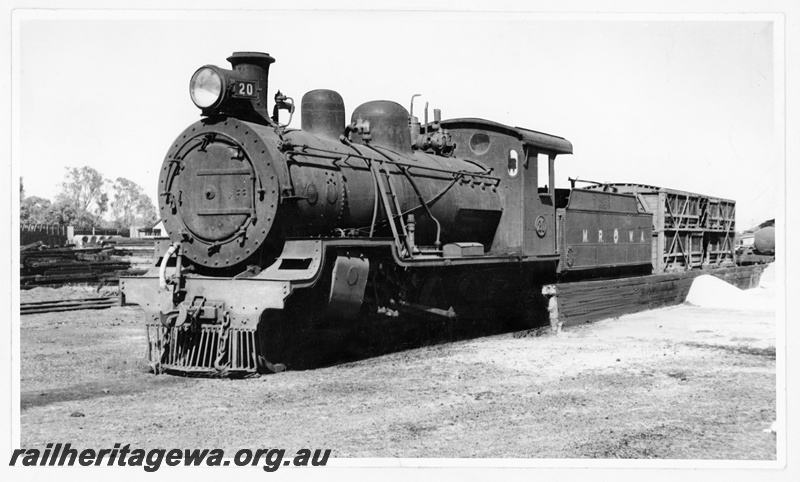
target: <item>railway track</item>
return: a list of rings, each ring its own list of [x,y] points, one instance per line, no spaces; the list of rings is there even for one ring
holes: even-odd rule
[[[120,305],[120,296],[116,296],[75,299],[20,303],[20,311],[21,315],[30,314],[67,311],[90,309],[103,309]]]

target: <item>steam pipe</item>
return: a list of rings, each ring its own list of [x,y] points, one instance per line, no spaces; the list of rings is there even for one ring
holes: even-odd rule
[[[424,134],[427,134],[428,130],[428,108],[429,104],[426,100],[425,106],[424,119]]]
[[[166,270],[168,262],[170,258],[180,246],[180,243],[176,242],[171,245],[166,252],[162,259],[159,271],[159,286],[160,290],[167,290]]]
[[[437,227],[436,240],[434,244],[437,248],[441,246],[440,238],[441,228],[439,221],[434,217],[428,205],[425,201],[412,176],[408,173],[406,169],[400,167],[400,169],[409,181],[411,185],[418,197],[421,203],[429,217],[434,221]]]
[[[379,188],[377,178],[373,175],[374,193],[375,191],[373,206],[373,214],[371,223],[370,228],[370,232],[369,237],[373,236],[375,226],[377,221],[378,205]],[[357,152],[359,156],[360,156],[366,160],[367,159],[353,144],[346,135],[340,136],[340,141],[344,144],[348,146]],[[371,160],[366,162],[372,162]],[[347,128],[345,132],[347,133]]]
[[[437,229],[436,240],[434,244],[437,248],[441,246],[440,238],[441,228],[439,221],[433,215],[427,203],[421,193],[412,176],[408,173],[407,169],[401,166],[398,166],[399,170],[403,173],[410,183],[427,215],[435,222]],[[378,150],[377,146],[368,146],[373,150],[387,157],[391,156],[383,149]]]
[[[410,106],[410,110],[409,114],[412,118],[413,117],[414,99],[417,97],[421,96],[421,94],[413,94],[411,98]]]

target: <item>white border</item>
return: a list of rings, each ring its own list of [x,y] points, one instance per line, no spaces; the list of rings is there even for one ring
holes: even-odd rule
[[[796,327],[786,325],[787,316],[791,311],[785,296],[789,287],[796,287],[796,277],[788,274],[785,266],[795,266],[796,254],[787,251],[793,227],[788,221],[790,197],[799,197],[787,189],[790,179],[796,179],[796,164],[785,160],[797,158],[797,138],[786,136],[789,111],[796,112],[797,90],[787,91],[787,81],[787,76],[797,81],[796,60],[786,65],[790,54],[797,54],[797,7],[792,11],[787,2],[668,2],[646,3],[622,1],[602,3],[603,8],[610,6],[616,13],[584,13],[599,8],[594,2],[559,4],[504,2],[501,9],[490,8],[483,2],[472,1],[459,6],[458,10],[483,12],[487,15],[505,15],[515,11],[523,18],[582,21],[612,20],[731,21],[753,20],[774,22],[775,131],[784,161],[784,177],[776,188],[779,257],[782,252],[787,263],[779,266],[777,279],[786,281],[779,284],[785,303],[778,306],[777,361],[777,409],[779,426],[791,420],[787,415],[787,397],[795,392],[794,387],[787,387],[787,369],[792,353],[787,351],[789,334],[797,334]],[[19,91],[19,22],[24,19],[89,19],[93,18],[168,19],[234,18],[241,13],[224,10],[181,10],[173,8],[217,8],[217,2],[170,2],[171,9],[158,10],[164,2],[142,2],[136,5],[155,10],[78,10],[89,7],[106,6],[104,2],[83,1],[70,3],[73,10],[16,10],[10,15],[11,61],[11,143],[11,182],[9,209],[2,209],[3,213],[17,213],[19,209],[18,185],[19,163],[19,96],[12,94]],[[633,461],[537,459],[335,459],[329,467],[435,467],[468,468],[495,466],[514,468],[563,468],[568,467],[653,469],[657,468],[742,469],[774,469],[787,467],[788,429],[778,433],[777,461],[637,460]],[[411,1],[402,6],[379,7],[369,2],[347,2],[343,8],[330,9],[325,3],[304,3],[296,8],[265,8],[259,1],[236,2],[237,7],[258,13],[270,11],[295,10],[331,10],[367,11],[390,10],[433,12],[451,10],[438,3]],[[19,273],[12,261],[9,277],[2,277],[11,297],[8,307],[11,333],[9,337],[0,337],[0,349],[10,357],[8,365],[10,374],[19,374],[19,319],[17,307],[19,300]],[[16,447],[20,442],[19,407],[19,377],[12,376],[12,390],[0,405],[11,417],[12,424],[9,437],[3,439],[0,454],[10,454],[9,445]],[[18,263],[18,216],[11,216],[10,223],[3,223],[11,229],[10,246],[2,246]],[[761,471],[736,472],[736,478],[774,478],[785,472]],[[57,7],[59,2],[15,2],[22,7]],[[574,13],[555,12],[562,8],[573,9],[577,6],[583,11]],[[688,475],[707,478],[709,474],[702,470]],[[623,13],[640,9],[653,9],[648,13]],[[713,12],[716,8],[728,10],[729,14]],[[692,13],[677,13],[676,10],[692,10]],[[7,85],[8,76],[2,82]],[[682,471],[680,477],[688,474]]]

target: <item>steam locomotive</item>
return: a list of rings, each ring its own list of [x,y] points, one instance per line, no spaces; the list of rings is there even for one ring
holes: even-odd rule
[[[426,104],[423,123],[410,111],[395,102],[380,100],[359,105],[346,123],[344,102],[338,92],[322,89],[306,93],[301,100],[301,129],[292,129],[279,121],[295,112],[294,99],[277,92],[270,116],[267,94],[269,68],[275,59],[266,53],[238,52],[229,56],[230,70],[207,64],[196,71],[190,80],[190,96],[203,116],[178,136],[166,155],[159,176],[159,211],[170,239],[158,242],[155,266],[144,276],[120,280],[124,300],[144,308],[148,338],[148,359],[156,372],[240,375],[283,370],[302,349],[305,333],[361,323],[403,323],[406,317],[460,324],[509,319],[535,325],[542,303],[539,286],[560,280],[593,277],[650,274],[656,265],[654,251],[662,234],[640,193],[600,184],[561,190],[554,188],[556,157],[572,153],[572,143],[561,137],[477,118],[442,119],[437,109],[429,123]],[[725,244],[700,262],[721,265],[731,261]],[[728,223],[724,238],[733,232]]]

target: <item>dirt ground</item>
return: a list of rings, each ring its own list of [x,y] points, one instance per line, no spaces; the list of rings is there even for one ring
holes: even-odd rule
[[[106,286],[98,285],[94,286],[88,285],[68,285],[60,287],[52,287],[44,286],[21,290],[20,294],[21,302],[26,303],[48,301],[53,301],[67,299],[75,299],[110,296],[116,295],[119,291],[117,286]]]
[[[419,348],[332,367],[245,379],[193,379],[149,374],[144,360],[145,338],[141,311],[136,307],[30,315],[21,317],[21,447],[36,448],[51,442],[67,442],[80,447],[109,447],[118,442],[139,448],[218,447],[231,451],[242,448],[332,448],[332,457],[397,457],[749,459],[775,460],[776,436],[769,428],[776,418],[775,311],[770,308],[774,290],[758,287],[747,295],[760,302],[745,310],[685,305],[631,315],[540,336],[519,332]],[[45,298],[33,290],[22,293],[22,302]]]

